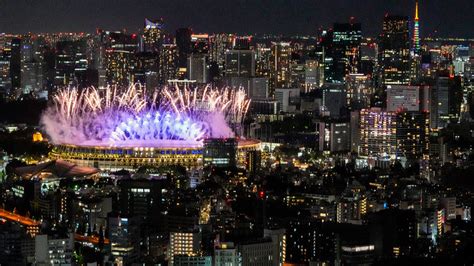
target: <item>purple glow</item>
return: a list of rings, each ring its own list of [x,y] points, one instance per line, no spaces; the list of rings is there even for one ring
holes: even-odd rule
[[[53,143],[58,144],[128,147],[192,147],[201,146],[204,138],[219,138],[234,137],[234,132],[229,128],[229,123],[241,123],[250,103],[243,90],[226,88],[222,89],[214,89],[206,87],[192,89],[176,87],[164,87],[152,92],[147,92],[142,86],[134,85],[127,88],[109,87],[96,89],[90,88],[82,90],[75,88],[66,88],[59,91],[55,96],[52,104],[43,114],[41,120],[43,127]]]

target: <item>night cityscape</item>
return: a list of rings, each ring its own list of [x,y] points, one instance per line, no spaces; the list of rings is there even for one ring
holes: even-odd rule
[[[375,265],[474,265],[474,225],[471,212],[474,205],[474,4],[473,0],[356,0],[245,0],[199,1],[59,0],[29,1],[0,1],[0,265],[111,265],[278,266]]]

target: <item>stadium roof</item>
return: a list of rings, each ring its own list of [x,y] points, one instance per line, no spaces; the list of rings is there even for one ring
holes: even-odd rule
[[[90,167],[79,166],[73,163],[62,160],[53,160],[48,162],[47,162],[36,165],[20,167],[16,168],[14,171],[16,174],[24,178],[30,178],[41,173],[49,173],[54,176],[62,178],[81,177],[90,175],[98,173],[98,169]]]

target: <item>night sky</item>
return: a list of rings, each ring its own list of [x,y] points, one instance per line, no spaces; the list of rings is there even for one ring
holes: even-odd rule
[[[270,33],[295,34],[314,34],[319,26],[328,26],[334,22],[347,22],[352,15],[362,24],[364,36],[374,36],[381,31],[381,22],[385,13],[414,16],[414,0],[167,0],[16,0],[0,0],[0,32],[17,33],[34,32],[82,31],[93,32],[97,27],[110,30],[123,29],[136,32],[142,27],[144,17],[157,18],[161,17],[165,20],[167,29],[173,33],[176,28],[190,26],[196,32]],[[474,0],[420,0],[421,35],[470,37],[474,37]]]

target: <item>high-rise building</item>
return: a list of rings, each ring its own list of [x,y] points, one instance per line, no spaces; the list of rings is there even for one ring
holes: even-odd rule
[[[357,73],[353,74],[349,74],[346,78],[346,88],[347,106],[352,110],[359,110],[363,108],[369,108],[371,103],[370,100],[374,92],[374,88],[373,83],[370,76],[362,74]]]
[[[159,72],[158,70],[159,82],[161,84],[166,84],[168,80],[176,79],[177,75],[177,65],[178,55],[177,46],[174,44],[163,44],[161,47],[159,59]]]
[[[33,92],[38,92],[43,86],[43,55],[39,44],[39,40],[34,40],[31,38],[24,38],[21,49],[21,85],[24,95]]]
[[[347,100],[345,86],[342,84],[335,83],[337,84],[325,84],[321,89],[322,95],[321,112],[324,116],[328,116],[334,118],[338,118],[343,117],[348,114],[345,111],[347,105],[346,102]]]
[[[361,29],[361,23],[335,23],[333,27],[332,40],[332,48],[327,51],[332,54],[333,60],[334,81],[343,82],[347,74],[352,73],[358,73],[360,58],[360,46],[362,38]]]
[[[380,42],[379,59],[381,79],[382,85],[394,85],[399,84],[404,85],[408,85],[410,81],[410,50],[409,27],[408,17],[400,16],[390,16],[388,15],[384,17],[383,24],[383,31],[380,37]]]
[[[315,59],[307,59],[305,62],[304,72],[305,70],[304,90],[306,93],[315,90],[316,88],[320,88],[323,85],[324,81],[324,68],[321,62]]]
[[[261,77],[265,77],[269,79],[270,83],[274,83],[270,79],[271,77],[270,72],[271,74],[272,65],[271,67],[272,61],[272,49],[266,47],[260,44],[257,44],[257,46],[255,50],[256,54],[256,76]]]
[[[396,112],[386,111],[379,108],[372,108],[370,109],[364,109],[360,111],[360,136],[359,154],[360,156],[377,158],[385,160],[392,160],[403,157],[409,159],[422,159],[424,155],[428,155],[429,121],[427,112],[411,111],[400,111]]]
[[[122,32],[102,32],[102,44],[105,48],[104,62],[105,80],[107,84],[114,84],[127,85],[134,82],[134,76],[136,61],[135,55],[138,49],[137,35],[129,35]],[[99,76],[101,71],[99,70]]]
[[[11,40],[10,61],[10,74],[11,84],[13,89],[19,89],[21,86],[21,50],[22,40],[18,38],[15,38]]]
[[[431,89],[430,97],[431,107],[430,113],[431,117],[431,128],[437,129],[446,127],[448,123],[459,120],[462,97],[461,77],[451,77],[443,75],[438,75],[436,78],[436,84]]]
[[[333,121],[326,119],[327,120],[317,121],[316,124],[316,130],[318,137],[318,143],[319,151],[333,152],[337,152],[346,151],[350,150],[350,123],[341,121]]]
[[[105,57],[106,65],[105,70],[106,80],[108,84],[127,85],[134,82],[133,77],[133,71],[134,62],[133,64],[134,57],[134,53],[126,50],[121,50],[111,49],[106,51]]]
[[[225,54],[225,72],[226,76],[233,77],[251,77],[255,76],[255,53],[251,50],[228,50]]]
[[[143,34],[142,38],[143,44],[143,50],[146,52],[153,52],[157,53],[160,51],[160,47],[163,41],[163,34],[164,24],[162,19],[155,20],[151,20],[146,18],[145,19]]]
[[[209,37],[209,58],[210,62],[215,62],[218,66],[220,71],[224,70],[226,57],[226,52],[233,49],[233,43],[236,38],[233,34],[215,34],[210,36]]]
[[[408,111],[420,111],[420,87],[416,86],[396,85],[387,85],[387,111],[393,112]]]
[[[274,88],[285,88],[290,86],[290,78],[291,56],[291,48],[290,43],[284,42],[279,42],[277,43],[272,43],[271,50],[271,58],[270,73],[271,77],[270,88],[270,94],[273,95]]]
[[[120,191],[118,199],[118,205],[113,208],[122,215],[130,217],[138,216],[149,222],[157,221],[161,207],[162,199],[162,180],[133,179],[125,179],[119,181],[118,184]]]
[[[192,53],[192,46],[191,37],[192,33],[191,29],[187,28],[181,28],[176,31],[176,36],[175,36],[178,53],[178,64],[177,64],[179,68],[186,68],[188,56]]]
[[[83,41],[61,41],[56,44],[56,52],[55,69],[54,84],[58,86],[79,85],[79,79],[83,76],[86,71],[88,67],[88,61],[86,57],[86,43]]]
[[[207,34],[192,34],[191,37],[192,53],[195,54],[203,54],[207,55],[209,52],[210,45],[209,41],[209,35]]]
[[[236,152],[237,144],[236,140],[232,138],[227,139],[205,139],[204,144],[203,157],[204,165],[211,165],[219,167],[236,167]]]
[[[359,155],[366,157],[389,157],[393,160],[396,156],[396,116],[396,112],[388,112],[384,111],[380,108],[373,108],[369,109],[362,109],[360,112],[360,134]]]
[[[378,46],[377,42],[372,38],[366,38],[362,40],[360,47],[360,64],[359,71],[357,72],[367,75],[374,76],[373,75],[377,60]]]
[[[140,223],[138,217],[133,217],[111,213],[108,218],[108,236],[111,245],[110,250],[115,259],[115,262],[119,265],[127,265],[135,262],[140,254]]]
[[[295,111],[294,104],[292,109],[290,109],[291,102],[295,99],[299,99],[300,95],[300,89],[298,88],[276,88],[274,93],[275,99],[279,102],[283,112],[293,112]]]
[[[168,258],[170,265],[174,265],[175,256],[185,255],[188,256],[195,256],[201,253],[201,246],[202,236],[200,231],[194,230],[190,231],[184,231],[170,232],[168,254]]]
[[[206,55],[204,54],[198,53],[194,53],[190,55],[189,56],[187,62],[187,66],[186,70],[188,79],[197,82],[195,83],[203,84],[208,82],[209,80],[209,75],[208,71]]]
[[[403,111],[401,112],[397,112],[396,131],[397,149],[397,157],[403,157],[409,159],[417,160],[421,159],[425,156],[428,156],[429,150],[429,114],[425,112],[415,111]]]

